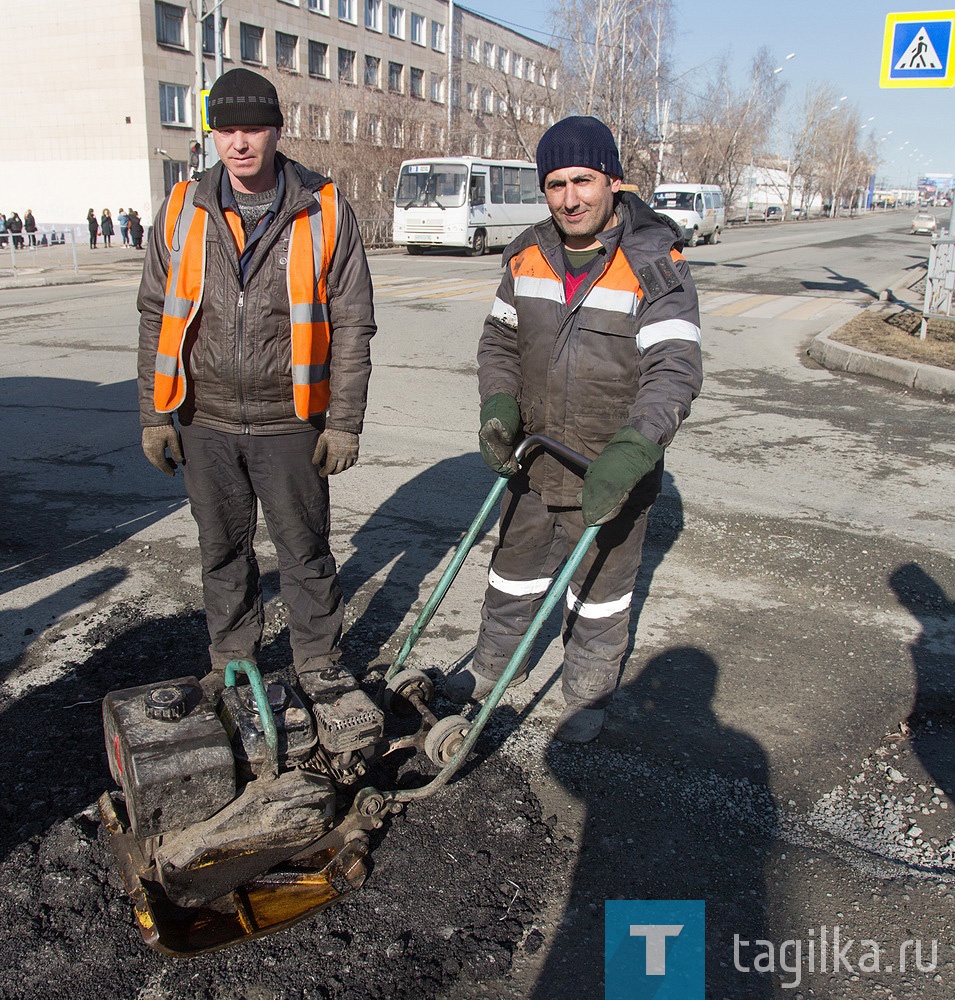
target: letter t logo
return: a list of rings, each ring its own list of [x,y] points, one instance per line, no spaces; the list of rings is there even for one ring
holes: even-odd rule
[[[666,975],[666,939],[671,936],[678,937],[685,925],[630,925],[629,932],[631,937],[645,937],[645,947],[646,975],[661,976]]]

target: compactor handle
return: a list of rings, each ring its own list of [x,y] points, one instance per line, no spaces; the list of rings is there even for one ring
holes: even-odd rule
[[[556,456],[564,459],[584,470],[591,464],[591,460],[565,445],[544,435],[534,434],[526,437],[515,447],[514,456],[519,465],[524,455],[534,446],[541,446]]]

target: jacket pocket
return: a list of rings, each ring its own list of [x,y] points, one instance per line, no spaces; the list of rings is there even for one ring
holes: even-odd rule
[[[599,327],[594,323],[581,322],[578,331],[576,361],[574,374],[578,383],[586,383],[579,386],[579,400],[582,407],[593,412],[605,410],[614,398],[633,395],[639,382],[640,356],[636,344],[636,328],[631,318],[620,316],[600,321]]]

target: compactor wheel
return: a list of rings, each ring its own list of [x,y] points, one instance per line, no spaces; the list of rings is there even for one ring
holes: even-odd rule
[[[408,696],[416,692],[425,703],[429,702],[434,693],[434,685],[430,677],[422,671],[417,669],[406,669],[401,671],[388,681],[384,695],[384,708],[398,715],[408,715],[413,714],[415,710],[408,700]]]
[[[459,750],[471,727],[470,722],[462,716],[456,715],[439,720],[437,724],[430,729],[426,735],[424,748],[427,756],[434,763],[440,766],[447,764]]]

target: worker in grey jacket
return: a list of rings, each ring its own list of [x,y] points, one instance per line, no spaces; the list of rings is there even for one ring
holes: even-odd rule
[[[151,464],[171,476],[180,462],[199,535],[203,588],[213,672],[220,674],[231,659],[257,660],[263,629],[263,599],[253,542],[259,503],[277,554],[283,596],[287,605],[294,664],[305,693],[321,692],[338,666],[344,605],[330,543],[328,476],[348,469],[357,461],[371,367],[369,343],[375,331],[371,279],[353,211],[331,182],[276,152],[283,120],[275,88],[263,76],[238,68],[217,79],[209,96],[209,118],[221,163],[195,181],[177,183],[159,212],[150,239],[138,302],[140,313],[139,386],[143,449]]]
[[[660,489],[664,454],[702,385],[699,304],[678,233],[634,194],[619,191],[623,172],[610,129],[593,117],[571,117],[558,122],[542,137],[537,152],[538,175],[552,218],[527,230],[504,251],[505,272],[479,344],[480,448],[485,461],[499,474],[511,476],[502,506],[499,541],[492,557],[478,640],[472,664],[446,681],[446,693],[459,702],[484,699],[504,671],[565,557],[589,525],[604,525],[571,580],[564,612],[562,686],[566,706],[554,734],[564,741],[582,743],[597,737],[616,686],[627,642],[632,595],[641,558],[648,511]],[[593,460],[583,478],[570,465],[532,448],[517,475],[512,450],[523,435],[545,434]],[[527,679],[519,671],[512,684]]]

